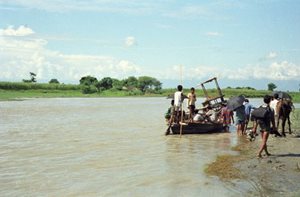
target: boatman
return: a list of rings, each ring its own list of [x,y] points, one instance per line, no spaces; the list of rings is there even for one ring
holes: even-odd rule
[[[182,84],[177,86],[177,90],[174,94],[174,104],[175,108],[176,118],[175,122],[178,123],[179,123],[179,121],[181,117],[182,104],[183,102],[184,97],[182,92],[183,88]]]

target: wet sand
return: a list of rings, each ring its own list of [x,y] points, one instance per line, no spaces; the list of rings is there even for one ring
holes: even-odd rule
[[[218,176],[221,180],[234,183],[239,180],[245,181],[247,185],[245,186],[249,189],[248,196],[300,196],[300,129],[291,134],[287,134],[287,138],[275,137],[271,134],[268,141],[268,150],[273,155],[269,156],[263,155],[263,158],[258,158],[256,157],[261,141],[261,137],[258,135],[254,141],[247,140],[245,136],[241,137],[239,144],[234,149],[238,151],[239,155],[222,155],[218,157],[216,161],[210,164],[206,170],[207,173],[211,175]]]

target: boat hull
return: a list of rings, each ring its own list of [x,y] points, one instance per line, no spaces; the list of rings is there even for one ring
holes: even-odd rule
[[[211,133],[215,133],[224,132],[225,130],[223,124],[217,123],[216,124],[210,123],[189,123],[186,125],[182,125],[182,134],[194,134]],[[175,124],[177,125],[172,125],[170,129],[173,134],[180,134],[180,124]]]

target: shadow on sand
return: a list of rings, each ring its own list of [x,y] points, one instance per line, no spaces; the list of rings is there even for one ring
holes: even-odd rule
[[[300,157],[300,154],[290,153],[288,154],[281,154],[275,155],[273,156],[280,157]]]

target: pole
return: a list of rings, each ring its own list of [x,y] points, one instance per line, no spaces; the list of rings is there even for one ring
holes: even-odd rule
[[[182,135],[182,130],[183,124],[182,126],[183,120],[183,101],[182,99],[181,106],[181,114],[180,129],[180,138]],[[181,82],[180,80],[182,86],[183,82],[182,69],[182,65],[180,65],[180,76]]]

